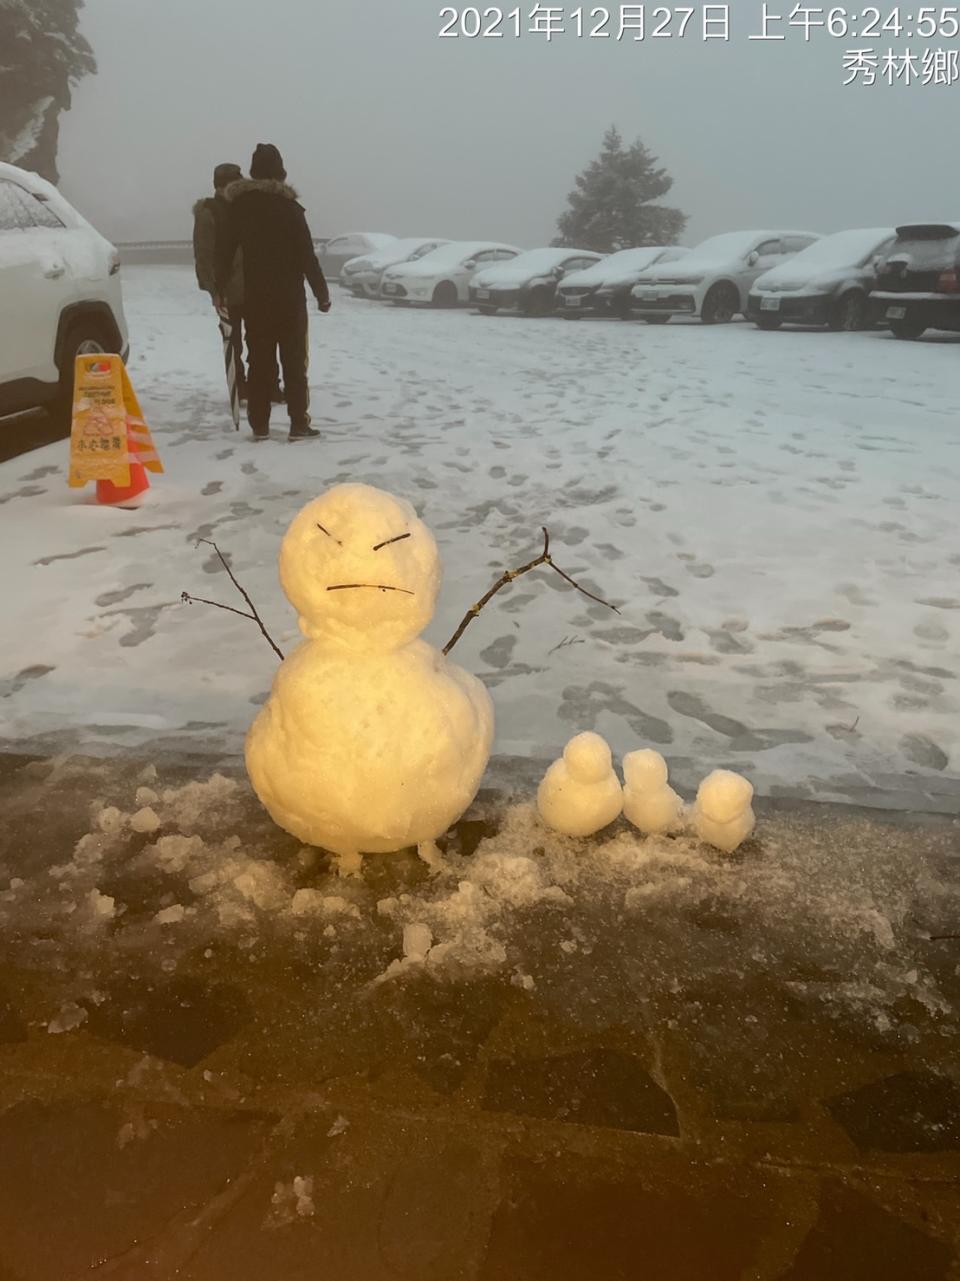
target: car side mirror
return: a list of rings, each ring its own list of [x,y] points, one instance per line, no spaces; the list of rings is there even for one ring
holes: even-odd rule
[[[872,267],[875,273],[879,273],[883,264],[884,260],[883,256],[878,254],[872,260]]]
[[[747,261],[749,266],[752,267],[756,265],[759,261],[759,255],[757,251],[754,251],[750,253]]]
[[[476,260],[472,259],[463,264],[466,270],[474,270],[478,264]]]

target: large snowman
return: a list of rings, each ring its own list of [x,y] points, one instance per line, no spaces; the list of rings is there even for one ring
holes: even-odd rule
[[[246,761],[252,785],[275,822],[301,840],[337,854],[343,874],[357,873],[363,853],[385,853],[416,845],[426,862],[437,858],[436,840],[463,814],[474,798],[487,765],[493,738],[493,707],[481,682],[452,663],[419,636],[433,616],[441,579],[441,565],[435,539],[407,502],[367,485],[343,483],[303,507],[290,526],[280,551],[280,579],[285,593],[297,611],[304,640],[281,665],[270,696],[247,736]]]

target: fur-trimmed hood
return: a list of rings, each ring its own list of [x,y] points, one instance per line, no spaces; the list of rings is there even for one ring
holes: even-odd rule
[[[227,201],[232,202],[244,195],[254,192],[279,196],[294,202],[299,202],[298,192],[287,183],[273,179],[255,179],[245,178],[232,183],[224,189],[224,195]]]

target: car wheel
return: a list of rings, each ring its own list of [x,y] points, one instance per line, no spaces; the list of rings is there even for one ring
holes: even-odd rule
[[[669,323],[671,319],[671,315],[652,315],[650,316],[645,316],[644,319],[645,323],[653,325],[665,325]]]
[[[926,331],[926,326],[915,320],[906,319],[897,321],[890,321],[890,330],[897,339],[906,340],[916,340]]]
[[[720,283],[710,289],[703,303],[701,314],[703,324],[723,324],[732,322],[740,309],[740,300],[738,290],[731,283]]]
[[[622,320],[626,321],[632,319],[632,310],[629,296],[625,297],[621,296],[619,297],[615,296],[610,303],[610,310],[613,315]]]
[[[451,281],[444,281],[437,286],[432,297],[432,306],[440,308],[450,308],[456,306],[459,299],[456,287]]]
[[[837,300],[830,317],[829,326],[832,331],[851,332],[862,330],[866,327],[866,299],[863,294],[855,291],[850,291]]]
[[[59,382],[57,394],[50,411],[52,416],[59,425],[69,428],[72,420],[75,364],[77,356],[102,354],[107,351],[103,334],[95,321],[80,321],[68,331],[63,344],[59,370]]]
[[[762,330],[767,331],[774,331],[780,328],[782,324],[782,320],[778,317],[761,314],[756,321],[757,326]]]
[[[541,287],[533,290],[523,304],[523,311],[527,316],[536,317],[546,316],[553,308],[553,301],[549,292]]]

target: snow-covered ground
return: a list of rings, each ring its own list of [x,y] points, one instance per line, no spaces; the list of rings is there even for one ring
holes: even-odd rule
[[[67,445],[55,445],[0,468],[0,527],[5,555],[0,742],[40,750],[236,753],[277,663],[254,625],[220,611],[179,603],[182,590],[242,607],[205,538],[217,540],[285,651],[297,641],[296,622],[278,587],[275,559],[285,526],[303,503],[338,480],[364,480],[409,497],[438,535],[447,578],[430,638],[440,645],[502,570],[536,556],[547,524],[558,564],[623,611],[619,618],[539,570],[501,594],[470,627],[454,654],[490,686],[498,715],[496,753],[548,758],[577,730],[598,729],[618,752],[652,744],[665,754],[681,782],[720,764],[746,772],[759,789],[844,795],[902,773],[960,772],[960,547],[955,541],[960,475],[955,356],[950,340],[908,344],[878,334],[762,333],[750,327],[648,326],[399,310],[336,295],[329,318],[312,313],[312,413],[325,439],[289,446],[284,413],[276,412],[273,442],[257,447],[228,421],[218,329],[187,268],[126,268],[125,285],[133,348],[130,372],[167,468],[138,512],[106,509],[66,485]]]

